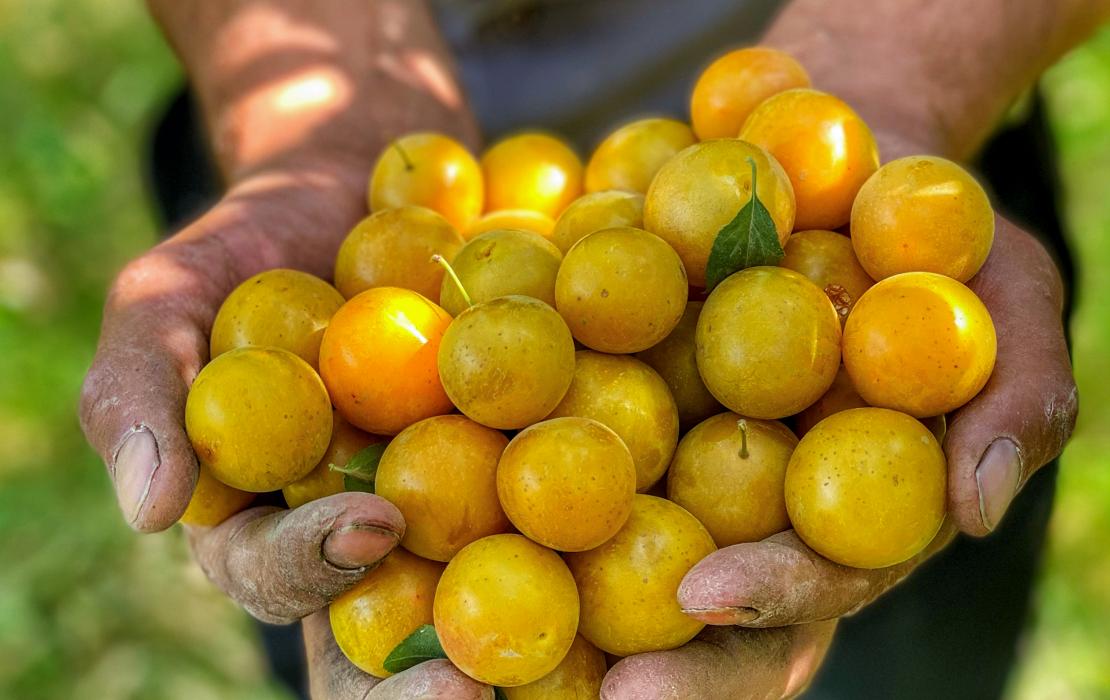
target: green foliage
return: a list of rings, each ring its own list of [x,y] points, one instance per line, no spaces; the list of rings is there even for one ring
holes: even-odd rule
[[[751,168],[751,197],[730,222],[720,229],[714,241],[706,267],[706,289],[711,290],[728,276],[745,268],[763,265],[777,265],[785,255],[772,216],[757,196],[757,168],[753,159],[747,158]]]
[[[386,447],[386,443],[378,443],[367,446],[354,455],[343,467],[333,464],[329,464],[329,469],[342,473],[344,477],[344,491],[360,491],[374,493],[376,473],[381,459]]]
[[[387,656],[383,663],[384,668],[391,673],[399,673],[426,661],[447,658],[439,640],[434,626],[426,624],[419,627],[397,645]]]

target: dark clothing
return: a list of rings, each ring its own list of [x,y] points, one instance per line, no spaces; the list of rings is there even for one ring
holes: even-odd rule
[[[586,153],[606,131],[633,117],[649,113],[686,117],[688,92],[704,63],[724,50],[756,39],[778,3],[770,0],[735,3],[727,0],[514,0],[485,3],[441,0],[438,5],[444,31],[457,53],[465,86],[488,139],[530,125],[566,134]],[[1034,477],[994,535],[981,541],[962,537],[889,594],[842,624],[828,659],[807,697],[826,699],[917,699],[982,700],[1001,697],[1027,615],[1031,589],[1042,549],[1054,491],[1055,464]],[[1070,281],[1072,267],[1059,225],[1052,148],[1038,101],[1025,119],[996,135],[978,164],[999,209],[1042,236]],[[174,101],[153,137],[151,180],[165,223],[171,229],[203,210],[218,193],[214,172],[204,153],[202,136],[186,95]],[[298,628],[266,627],[264,637],[276,673],[296,689],[305,687]]]

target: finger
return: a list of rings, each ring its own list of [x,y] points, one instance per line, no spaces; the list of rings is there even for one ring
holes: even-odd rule
[[[367,571],[396,546],[404,532],[403,517],[393,505],[381,498],[367,493],[352,492],[338,494],[314,501],[293,510],[259,507],[244,511],[213,528],[186,528],[198,563],[214,583],[256,618],[278,624],[295,621],[322,608],[361,579]]]
[[[679,649],[631,656],[617,663],[606,676],[601,693],[602,700],[707,700],[726,697],[738,700],[775,700],[797,696],[806,688],[827,652],[837,623],[833,621],[767,629],[748,629],[736,627],[708,627],[693,641]]]
[[[366,696],[366,700],[491,700],[495,697],[492,687],[484,685],[468,677],[444,658],[425,662],[402,673],[390,677],[379,684]]]
[[[409,700],[413,699],[442,700],[488,700],[493,698],[493,690],[467,677],[446,660],[429,661],[383,681],[363,672],[349,662],[338,647],[331,632],[327,611],[320,611],[304,619],[303,628],[308,665],[311,696],[316,700]]]
[[[995,529],[1016,493],[1034,472],[1060,453],[1074,426],[1078,404],[1062,323],[1063,286],[1055,265],[1039,242],[1001,219],[989,261],[970,284],[991,312],[998,339],[997,361],[992,376],[980,394],[950,418],[945,444],[949,465],[949,514],[963,532],[980,536]]]
[[[792,531],[780,533],[760,542],[735,545],[720,550],[706,557],[688,572],[679,587],[678,598],[683,610],[694,618],[711,625],[741,625],[749,627],[776,627],[838,618],[858,610],[898,583],[923,561],[947,544],[955,534],[955,527],[946,521],[941,530],[924,552],[902,564],[882,569],[860,569],[839,565],[821,556],[811,549]]]
[[[211,312],[200,299],[207,296],[204,283],[168,255],[155,251],[129,266],[117,280],[109,296],[96,358],[85,380],[81,396],[80,419],[89,442],[101,455],[113,480],[121,510],[128,523],[138,531],[159,531],[175,523],[188,505],[197,475],[197,461],[183,426],[184,408],[188,387],[207,356],[203,317]]]

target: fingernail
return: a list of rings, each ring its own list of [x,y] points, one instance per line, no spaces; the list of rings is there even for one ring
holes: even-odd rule
[[[742,607],[727,607],[696,609],[692,608],[683,609],[684,613],[691,616],[700,621],[713,625],[741,625],[749,623],[760,617],[760,612],[754,608],[740,606]]]
[[[129,435],[117,450],[113,466],[113,473],[119,505],[129,523],[134,523],[138,517],[146,500],[154,474],[160,463],[160,459],[157,444],[151,432],[145,428],[140,428]]]
[[[984,526],[988,531],[993,531],[1000,521],[1017,492],[1021,471],[1021,463],[1020,454],[1014,442],[1007,438],[997,438],[988,448],[982,457],[976,470],[976,477],[979,494],[980,515]]]
[[[360,568],[376,563],[389,553],[400,542],[397,534],[385,529],[368,525],[348,525],[337,530],[328,535],[323,544],[323,553],[328,562],[340,568],[351,569]]]

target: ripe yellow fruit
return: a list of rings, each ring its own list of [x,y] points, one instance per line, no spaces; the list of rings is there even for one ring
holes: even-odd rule
[[[854,254],[851,241],[848,237],[832,231],[818,230],[798,231],[789,237],[784,248],[785,254],[779,265],[804,275],[824,291],[832,302],[843,325],[857,300],[875,283],[859,263]]]
[[[675,251],[660,238],[641,229],[625,227],[600,230],[582,239],[566,254],[557,276],[555,291],[557,309],[578,341],[595,350],[612,353],[633,353],[648,348],[665,338],[682,317],[689,289],[682,263]]]
[[[946,499],[946,464],[943,452],[932,433],[918,421],[905,414],[881,408],[859,408],[836,413],[819,423],[800,440],[787,468],[785,488],[789,517],[798,535],[818,553],[838,563],[859,568],[879,568],[895,565],[916,555],[930,543],[944,520]]]
[[[659,168],[678,152],[694,143],[696,138],[688,125],[677,120],[664,118],[647,118],[625,124],[607,136],[597,147],[586,166],[585,177],[585,188],[588,193],[610,190],[620,190],[642,194],[646,191]]]
[[[484,538],[469,545],[457,554],[447,566],[435,594],[434,623],[442,646],[449,659],[463,672],[481,682],[504,687],[518,686],[533,682],[552,672],[566,656],[574,641],[579,618],[579,601],[575,583],[567,567],[556,553],[515,534],[503,534]]]
[[[179,521],[185,525],[211,527],[218,525],[233,515],[246,508],[255,499],[255,494],[239,490],[226,485],[215,478],[203,464],[199,470],[196,484],[187,508]]]
[[[838,371],[832,384],[822,397],[798,414],[795,421],[796,432],[799,437],[803,436],[823,419],[835,413],[854,408],[866,407],[868,405],[859,395],[853,386],[850,378],[842,365]]]
[[[661,478],[671,460],[678,440],[679,429],[677,409],[666,384],[654,370],[635,358],[583,350],[576,353],[574,378],[565,396],[548,418],[575,416],[596,420],[614,431],[628,448],[635,463],[635,487],[637,491],[646,491]]]
[[[739,133],[739,137],[764,148],[774,156],[790,177],[796,204],[795,227],[799,229],[836,229],[849,221],[853,200],[863,184],[879,167],[878,148],[869,127],[845,102],[827,93],[804,88],[784,91],[766,100],[751,113]]]
[[[780,240],[784,245],[794,226],[795,202],[792,186],[785,170],[768,152],[758,146],[733,138],[700,142],[678,153],[659,170],[646,195],[644,206],[644,227],[670,244],[681,258],[691,285],[704,288],[706,284],[706,267],[711,249],[718,234],[751,199],[752,179],[750,159],[756,167],[758,197],[770,213]]]
[[[344,468],[355,454],[372,444],[383,442],[385,438],[364,432],[350,424],[337,412],[333,412],[333,429],[331,438],[327,449],[317,465],[308,475],[282,488],[285,501],[290,508],[295,508],[315,500],[344,491],[344,476],[341,472],[331,469],[331,465]]]
[[[263,492],[277,490],[307,475],[320,460],[327,448],[332,433],[332,411],[327,392],[321,379],[305,361],[290,352],[276,348],[245,347],[226,352],[213,360],[201,370],[190,389],[185,410],[186,430],[202,466],[206,466],[217,480],[242,491]]]
[[[428,208],[408,206],[377,212],[359,222],[341,244],[336,260],[334,276],[337,288],[348,299],[372,287],[394,287],[410,289],[430,299],[436,299],[444,273],[443,268],[430,259],[437,254],[449,260],[462,248],[464,240],[445,218]]]
[[[526,536],[540,544],[561,551],[582,551],[598,546],[615,534],[628,518],[636,488],[636,471],[630,451],[614,431],[598,422],[587,418],[563,417],[544,421],[525,428],[515,436],[503,453],[497,468],[497,489],[501,504],[512,523]]]
[[[700,423],[682,438],[668,472],[667,497],[685,508],[703,524],[713,537],[718,548],[745,542],[756,542],[790,527],[784,496],[784,482],[787,464],[798,441],[792,432],[780,422],[748,419],[733,413],[723,413]]]
[[[550,239],[555,222],[551,217],[536,211],[526,209],[495,210],[484,215],[472,224],[463,234],[465,239],[470,240],[489,231],[506,229],[530,231]]]
[[[681,426],[686,429],[724,410],[706,387],[697,368],[695,339],[697,322],[703,307],[704,302],[688,302],[683,317],[667,337],[652,347],[637,354],[638,358],[653,368],[667,384],[676,405]]]
[[[529,684],[502,689],[506,700],[593,700],[599,697],[603,680],[607,672],[605,654],[579,635],[575,639],[569,651],[557,668],[542,678]]]
[[[441,214],[458,230],[465,230],[482,213],[484,201],[484,184],[481,168],[466,148],[455,140],[441,134],[431,133],[415,133],[400,137],[384,149],[374,167],[369,184],[369,206],[371,212],[411,205],[426,207]]]
[[[438,561],[448,561],[464,547],[477,539],[509,530],[510,524],[499,503],[497,491],[497,464],[509,440],[503,434],[458,415],[445,415],[426,419],[406,428],[388,444],[379,462],[375,478],[375,493],[394,504],[405,518],[406,528],[401,545],[416,555]]]
[[[393,675],[384,668],[384,661],[397,645],[418,628],[433,621],[433,603],[437,584],[444,569],[442,564],[426,560],[401,549],[395,549],[360,582],[332,602],[329,611],[332,632],[340,649],[352,663],[367,673],[380,678]]]
[[[921,418],[947,413],[967,403],[983,388],[993,371],[997,349],[996,333],[988,310],[972,291],[952,278],[929,272],[896,274],[877,283],[859,300],[844,328],[844,365],[856,390],[869,405],[894,409]]]
[[[632,512],[623,528],[603,545],[592,550],[566,554],[565,558],[577,584],[581,603],[580,634],[603,651],[621,656],[676,648],[688,642],[703,628],[703,624],[683,614],[677,599],[677,591],[682,579],[692,566],[716,549],[712,537],[692,515],[680,506],[661,498],[637,494],[633,502]]]
[[[535,298],[555,307],[555,281],[563,256],[555,245],[538,234],[529,231],[504,229],[486,232],[470,240],[453,258],[452,267],[473,304],[480,304],[502,296],[519,295]],[[455,281],[445,276],[439,292],[440,305],[449,313],[457,317],[468,305]]]
[[[863,185],[852,209],[851,224],[852,242],[860,262],[872,277],[879,280],[899,273],[921,271],[945,275],[961,282],[969,280],[983,265],[992,247],[995,223],[994,214],[986,193],[972,175],[952,161],[932,156],[911,156],[886,163]]]
[[[328,283],[308,273],[287,269],[274,269],[255,275],[236,287],[222,303],[213,324],[210,343],[210,356],[214,358],[234,348],[250,346],[277,347],[294,353],[316,368],[322,337],[330,319],[343,303],[343,296]]]
[[[803,67],[788,53],[765,47],[750,47],[729,52],[715,60],[699,77],[691,96],[690,111],[694,131],[701,140],[735,136],[752,110],[769,97],[784,90],[809,86],[810,79]]]
[[[541,420],[551,412],[566,393],[574,374],[574,342],[567,325],[554,309],[539,300],[522,296],[505,296],[467,309],[458,316],[444,334],[438,356],[438,369],[446,393],[462,413],[481,424],[498,429],[519,429]]]
[[[779,267],[752,267],[733,274],[716,287],[705,302],[696,330],[697,366],[707,388],[724,405],[740,415],[764,419],[778,419],[797,413],[821,397],[833,382],[840,363],[841,326],[835,310],[825,293],[801,274]]]
[[[526,132],[505,138],[491,146],[481,157],[481,166],[486,185],[486,211],[506,209],[529,209],[553,218],[557,217],[568,204],[580,195],[582,188],[583,166],[577,154],[561,139],[542,133]]]
[[[634,193],[611,190],[583,195],[570,204],[559,217],[551,234],[551,238],[564,254],[576,243],[587,235],[606,228],[623,227],[643,228],[643,196]]]

